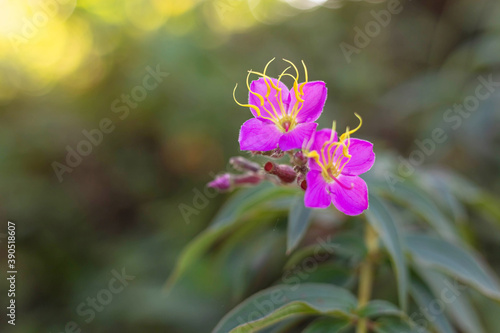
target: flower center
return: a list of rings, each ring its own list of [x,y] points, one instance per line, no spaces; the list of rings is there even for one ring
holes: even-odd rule
[[[335,141],[335,121],[333,124],[330,139],[324,141],[320,149],[318,150],[309,151],[310,144],[309,142],[309,147],[304,148],[302,153],[309,158],[312,158],[321,169],[322,175],[326,182],[331,182],[338,179],[344,168],[349,162],[352,156],[349,154],[350,140],[350,135],[357,131],[361,127],[362,121],[361,117],[359,115],[355,114],[361,122],[355,130],[351,130],[347,127],[346,132],[337,139]]]
[[[280,130],[281,131],[286,133],[294,129],[296,125],[296,121],[295,118],[287,115],[283,117],[279,119],[279,120],[276,124]]]
[[[336,165],[332,165],[331,167],[325,170],[326,172],[323,171],[322,173],[323,177],[327,182],[331,182],[332,181],[340,175],[340,171],[337,167]]]

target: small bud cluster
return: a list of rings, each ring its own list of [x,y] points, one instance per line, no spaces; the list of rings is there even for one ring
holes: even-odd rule
[[[252,156],[260,155],[269,159],[263,166],[240,156],[230,158],[229,162],[234,169],[243,173],[241,174],[225,173],[217,176],[208,186],[222,191],[228,191],[240,186],[249,186],[256,185],[266,180],[282,185],[287,185],[295,182],[301,189],[306,190],[307,186],[305,176],[308,172],[307,159],[301,151],[293,152],[292,151],[284,152],[278,148],[271,151],[253,151]],[[285,156],[286,153],[290,158],[290,164],[279,164],[274,161]]]

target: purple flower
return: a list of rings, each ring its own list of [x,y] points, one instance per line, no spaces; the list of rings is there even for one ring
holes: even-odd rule
[[[267,77],[266,71],[270,61],[266,66],[263,73],[249,71],[247,78],[247,86],[249,90],[249,97],[248,104],[243,105],[235,100],[239,105],[250,108],[254,118],[247,121],[242,125],[239,136],[240,149],[254,151],[269,151],[278,147],[284,151],[302,148],[303,143],[312,136],[317,126],[315,122],[322,112],[327,96],[327,90],[324,82],[320,81],[308,82],[307,70],[303,62],[305,74],[305,82],[298,84],[299,74],[295,65],[289,61],[284,59],[291,65],[281,73],[278,79]],[[281,79],[285,75],[294,78],[292,90],[288,89]],[[255,74],[261,76],[258,80],[254,80],[249,85],[248,80],[250,74]],[[293,66],[296,76],[291,75],[286,71]]]
[[[305,206],[316,208],[326,208],[332,203],[340,211],[348,215],[358,215],[368,208],[368,191],[366,183],[358,175],[368,171],[374,163],[375,157],[373,150],[373,144],[367,141],[358,139],[351,139],[350,136],[361,127],[362,119],[356,114],[360,121],[360,125],[356,129],[349,131],[349,127],[339,140],[334,129],[324,129],[316,132],[304,153],[309,159],[309,171],[306,176],[307,184],[305,195]]]

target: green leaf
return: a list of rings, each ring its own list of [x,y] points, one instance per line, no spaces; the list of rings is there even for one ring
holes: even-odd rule
[[[282,281],[287,284],[296,285],[300,283],[327,283],[345,287],[354,279],[354,271],[347,268],[343,265],[329,262],[312,264],[312,262],[303,262],[305,264],[297,266],[290,270],[285,272],[283,276]]]
[[[428,333],[427,329],[420,327],[412,327],[406,322],[400,319],[393,318],[389,318],[385,317],[377,320],[374,326],[374,332],[379,333]]]
[[[461,330],[466,333],[483,333],[485,332],[479,319],[466,294],[466,290],[461,286],[455,284],[449,279],[441,273],[433,271],[419,265],[415,265],[417,272],[427,284],[436,296],[434,300],[433,304],[429,304],[429,308],[423,310],[428,311],[432,308],[432,315],[439,311],[445,311],[450,314],[454,321]]]
[[[406,237],[407,248],[415,259],[425,265],[437,268],[455,277],[477,289],[484,294],[489,297],[496,300],[500,300],[500,287],[495,277],[489,270],[486,265],[482,262],[470,252],[465,249],[442,240],[424,235],[411,235]]]
[[[461,242],[453,225],[449,220],[429,198],[425,193],[413,185],[406,183],[399,183],[394,186],[394,191],[385,191],[385,194],[392,198],[396,202],[401,203],[422,217],[444,238],[457,243]]]
[[[304,203],[304,199],[303,195],[299,195],[294,201],[291,206],[289,215],[288,224],[287,249],[287,254],[291,253],[303,238],[307,230],[311,220],[312,209],[305,207]]]
[[[283,321],[277,323],[258,330],[257,333],[285,333],[289,332],[296,326],[300,323],[301,318],[302,317],[298,316],[296,317],[292,317]]]
[[[390,256],[398,283],[398,287],[399,303],[404,312],[407,307],[408,279],[408,273],[403,250],[403,245],[393,217],[393,214],[380,198],[370,193],[370,207],[366,214],[368,221],[377,232],[378,233]]]
[[[420,319],[414,317],[424,317],[428,320],[425,320],[425,324],[429,323],[435,328],[438,333],[456,333],[456,332],[446,317],[444,312],[439,312],[433,311],[432,315],[428,310],[433,303],[436,299],[431,290],[425,285],[421,282],[414,279],[411,284],[411,294],[419,307],[419,311],[412,314],[412,319],[420,325]]]
[[[209,228],[202,232],[185,247],[180,255],[173,272],[166,283],[165,290],[169,291],[170,289],[180,276],[186,272],[188,268],[206,252],[214,242],[236,225],[243,220],[240,218],[246,213],[260,209],[274,209],[273,200],[279,200],[285,197],[296,196],[297,190],[290,187],[278,187],[265,183],[259,186],[241,191],[230,200],[221,210],[217,215]]]
[[[384,316],[394,316],[403,317],[405,316],[404,312],[400,310],[397,306],[387,301],[383,300],[372,300],[364,307],[357,312],[358,316],[372,318]]]
[[[321,318],[316,320],[309,325],[306,329],[301,332],[303,333],[340,333],[345,331],[351,327],[351,323],[348,319],[332,318]]]
[[[347,319],[352,317],[351,312],[357,307],[357,299],[347,290],[327,284],[306,284],[308,283],[294,286],[286,285],[281,285],[269,288],[258,293],[252,296],[243,302],[227,314],[219,323],[213,331],[213,333],[235,333],[252,332],[289,318],[302,315],[329,315]]]
[[[446,180],[442,175],[445,172],[428,172],[419,178],[420,183],[426,188],[427,192],[433,195],[432,199],[440,203],[441,207],[446,207],[453,217],[454,221],[459,225],[465,223],[467,220],[467,214],[464,206],[458,199]]]
[[[355,262],[358,262],[362,260],[366,257],[366,247],[362,239],[359,235],[352,233],[339,233],[330,240],[330,236],[325,240],[319,240],[318,243],[300,249],[294,252],[287,262],[284,268],[286,270],[290,270],[295,266],[300,264],[300,262],[309,257],[321,256],[323,259],[323,253],[327,253],[351,260]]]

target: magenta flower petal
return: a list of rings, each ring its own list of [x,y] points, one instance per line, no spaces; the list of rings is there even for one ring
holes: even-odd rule
[[[281,150],[285,151],[293,149],[300,149],[303,147],[303,143],[308,140],[314,133],[317,127],[317,123],[305,123],[303,124],[298,124],[291,130],[289,132],[283,133],[279,141],[279,146]]]
[[[329,141],[331,137],[332,130],[330,129],[321,129],[323,130],[316,131],[312,140],[312,143],[308,150],[314,150],[318,152],[322,150],[324,143]],[[338,139],[337,133],[335,132],[333,137],[333,141],[337,141]]]
[[[250,86],[251,92],[249,92],[249,104],[257,106],[261,111],[261,116],[269,118],[277,117],[276,114],[280,116],[287,112],[289,100],[289,90],[284,83],[280,81],[278,85],[278,79],[270,78],[260,78],[251,82]],[[281,88],[281,93],[270,84],[271,79],[275,86]],[[251,109],[252,114],[256,117],[258,117],[257,113],[252,107]],[[264,102],[263,107],[261,104],[261,99],[253,93],[259,94]],[[269,96],[266,98],[268,90],[268,84],[269,86]],[[273,107],[276,112],[273,111]]]
[[[278,147],[279,140],[282,134],[273,122],[260,118],[252,118],[244,123],[241,127],[239,135],[240,150],[263,151],[268,151]]]
[[[373,165],[375,161],[375,155],[373,151],[373,144],[367,141],[359,139],[350,139],[349,153],[351,156],[351,158],[344,168],[341,174],[357,176],[370,170]],[[336,157],[341,154],[341,150],[339,149],[336,155]],[[343,161],[346,159],[343,157]]]
[[[336,208],[347,215],[358,215],[368,208],[368,189],[364,180],[357,176],[351,176],[342,174],[329,185],[331,194],[331,200]]]
[[[307,181],[307,188],[305,192],[304,202],[306,207],[315,208],[327,208],[331,203],[331,199],[330,195],[328,191],[328,185],[324,179],[319,171],[312,170],[307,173],[306,179]]]
[[[306,122],[312,122],[317,120],[322,112],[324,107],[327,96],[327,89],[325,83],[321,81],[313,81],[305,84],[303,88],[304,95],[302,97],[303,101],[304,100],[303,104],[299,102],[297,107],[301,108],[297,116],[297,121],[301,123]],[[294,89],[290,93],[290,109],[294,106],[297,101]]]

